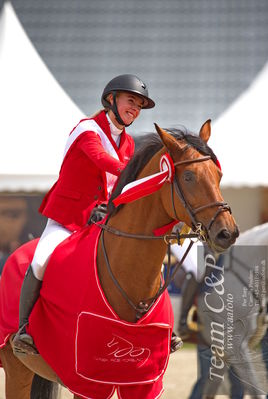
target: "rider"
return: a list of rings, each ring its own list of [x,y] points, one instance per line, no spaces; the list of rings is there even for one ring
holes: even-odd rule
[[[71,133],[67,141],[63,160],[57,181],[44,198],[39,210],[48,220],[37,247],[31,264],[26,272],[21,291],[19,311],[19,330],[14,339],[14,350],[18,352],[36,353],[32,337],[25,332],[29,316],[35,303],[38,299],[46,266],[49,258],[56,246],[74,232],[86,225],[93,208],[100,204],[107,202],[118,177],[134,153],[134,140],[125,131],[125,127],[130,126],[139,115],[141,110],[155,107],[155,103],[149,96],[146,84],[135,75],[125,74],[113,78],[104,89],[101,99],[104,109],[98,112],[91,117],[81,120]]]

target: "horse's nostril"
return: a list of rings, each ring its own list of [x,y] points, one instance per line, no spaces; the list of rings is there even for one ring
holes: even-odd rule
[[[231,234],[230,233],[227,229],[223,229],[218,235],[218,239],[230,240],[229,239],[231,238]]]
[[[240,232],[238,228],[239,227],[236,227],[234,235],[235,235],[235,239],[236,238],[239,236]]]

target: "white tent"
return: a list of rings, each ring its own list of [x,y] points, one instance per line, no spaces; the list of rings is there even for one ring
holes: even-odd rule
[[[246,91],[226,110],[212,126],[212,136],[209,143],[212,148],[218,157],[222,166],[223,172],[222,186],[234,187],[249,186],[247,187],[268,186],[268,175],[267,152],[268,130],[268,62]]]
[[[33,190],[46,191],[56,179],[62,159],[65,143],[69,133],[84,115],[68,96],[57,82],[43,62],[30,41],[18,19],[10,2],[5,2],[0,18],[0,166],[0,191],[29,191]]]
[[[46,67],[27,36],[16,15],[10,3],[5,2],[0,19],[0,191],[37,190],[46,191],[55,180],[58,173],[67,136],[71,129],[84,115],[63,90]],[[268,185],[268,176],[266,162],[266,137],[268,133],[268,121],[265,116],[268,102],[268,62],[251,85],[212,125],[212,136],[210,144],[221,162],[224,174],[221,186],[230,187]]]

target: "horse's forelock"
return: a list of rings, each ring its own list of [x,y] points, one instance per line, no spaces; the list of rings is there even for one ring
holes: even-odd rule
[[[184,139],[184,140],[199,152],[203,155],[210,155],[215,164],[216,162],[217,164],[217,158],[212,149],[201,139],[199,135],[192,133],[185,129],[184,131],[179,129],[173,128],[175,129],[164,129],[171,134],[178,140]]]

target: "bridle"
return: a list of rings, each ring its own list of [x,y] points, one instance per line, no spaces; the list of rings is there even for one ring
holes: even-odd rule
[[[174,200],[174,189],[175,187],[175,192],[179,198],[189,215],[192,223],[193,231],[199,231],[203,241],[207,241],[208,234],[213,224],[218,216],[222,212],[228,211],[232,214],[231,209],[229,205],[225,202],[216,201],[193,209],[187,200],[182,190],[177,177],[175,173],[173,184],[171,184],[171,194],[173,211],[175,216],[176,220],[179,220],[176,211]],[[206,229],[202,224],[198,222],[196,218],[196,214],[208,208],[212,208],[213,207],[218,207],[213,217],[210,221]],[[212,158],[209,155],[198,158],[190,160],[179,161],[174,163],[174,167],[183,165],[206,161]]]
[[[158,236],[127,233],[114,228],[107,225],[109,219],[109,215],[104,223],[98,223],[91,221],[97,226],[102,229],[101,236],[101,242],[106,265],[110,276],[115,285],[121,294],[136,313],[136,320],[139,320],[144,314],[148,312],[174,278],[176,273],[181,265],[182,265],[194,242],[191,240],[189,245],[182,258],[171,272],[171,245],[174,241],[181,245],[181,239],[190,238],[195,238],[204,242],[206,242],[208,238],[208,233],[216,219],[221,212],[229,211],[231,214],[231,207],[225,202],[220,202],[218,201],[193,209],[186,199],[176,175],[175,173],[173,181],[170,183],[171,187],[171,196],[173,211],[175,216],[175,220],[179,220],[176,211],[174,198],[175,194],[177,195],[190,216],[192,224],[192,229],[189,233],[181,234],[178,231],[169,235],[164,235]],[[164,240],[168,247],[168,251],[167,276],[162,285],[162,278],[161,280],[159,289],[154,297],[142,300],[136,306],[119,283],[112,271],[105,246],[104,239],[104,231],[108,232],[121,237],[136,239],[148,240]],[[210,207],[218,207],[207,228],[204,227],[196,218],[196,214]],[[173,163],[174,167],[199,162],[203,162],[212,158],[209,155],[194,159],[180,161]]]

